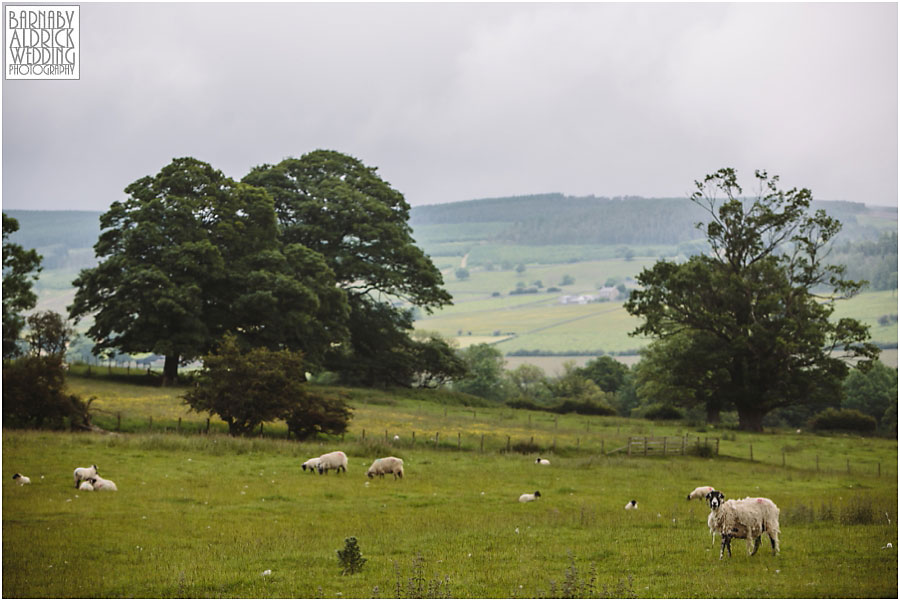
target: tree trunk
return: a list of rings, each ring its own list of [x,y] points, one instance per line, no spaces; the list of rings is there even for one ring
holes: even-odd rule
[[[176,381],[178,369],[179,356],[175,355],[166,355],[163,373],[162,387],[174,385]]]
[[[739,430],[746,431],[760,432],[763,430],[762,425],[762,421],[766,413],[757,407],[738,407],[739,425]]]
[[[719,424],[721,420],[720,415],[721,409],[718,404],[707,404],[706,408],[707,416],[707,423],[714,424]]]

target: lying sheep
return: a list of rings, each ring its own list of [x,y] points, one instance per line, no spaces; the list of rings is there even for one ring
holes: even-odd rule
[[[97,476],[88,480],[92,486],[95,491],[117,491],[117,488],[114,482]]]
[[[520,496],[518,500],[521,503],[531,502],[534,501],[541,496],[540,491],[535,491],[535,493],[525,493]]]
[[[632,510],[637,509],[638,504],[636,500],[631,500],[630,502],[625,505],[624,509],[627,510]]]
[[[696,499],[705,500],[707,494],[715,490],[714,487],[708,486],[699,486],[687,495],[687,502]]]
[[[30,484],[31,482],[30,478],[19,473],[15,473],[12,477],[14,481],[15,481],[21,486],[26,484]]]
[[[317,469],[320,474],[326,473],[329,469],[334,469],[339,472],[342,468],[345,473],[346,471],[348,462],[347,457],[342,451],[335,451],[330,453],[324,454],[319,457],[319,464],[317,465]]]
[[[309,468],[310,473],[314,473],[316,470],[320,462],[320,457],[315,457],[307,460],[301,466],[305,472]]]
[[[759,547],[762,533],[766,533],[770,539],[774,555],[780,551],[779,536],[779,509],[770,499],[749,497],[741,500],[732,500],[726,501],[723,493],[713,490],[706,497],[712,510],[709,522],[722,537],[722,544],[720,552],[720,560],[724,557],[726,547],[731,557],[731,538],[747,539],[749,556],[755,554]]]
[[[89,491],[93,491],[95,489],[94,488],[90,481],[86,480],[79,485],[79,490]]]
[[[543,459],[539,457],[535,460],[535,464],[542,465],[550,465],[550,461],[547,459]]]
[[[99,475],[97,465],[93,465],[87,468],[83,467],[77,467],[74,471],[74,487],[77,489],[82,481],[95,477]]]
[[[393,474],[395,479],[403,477],[404,473],[402,459],[391,456],[375,460],[369,468],[367,472],[367,476],[372,479],[376,474],[383,478],[385,474]]]

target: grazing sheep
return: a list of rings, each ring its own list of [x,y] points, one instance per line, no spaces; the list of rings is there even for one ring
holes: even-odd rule
[[[74,468],[74,487],[77,489],[82,481],[95,477],[99,475],[98,469],[96,465],[87,468],[83,467]]]
[[[374,461],[367,471],[367,476],[372,479],[376,474],[383,478],[385,474],[394,474],[394,479],[403,478],[404,472],[402,459],[390,456],[392,457],[379,458]]]
[[[320,457],[315,457],[307,460],[301,466],[305,472],[309,468],[310,473],[314,473],[316,470],[320,462]]]
[[[335,451],[330,453],[324,454],[319,457],[320,462],[317,467],[319,474],[325,473],[330,469],[334,469],[339,472],[342,468],[345,473],[346,471],[348,462],[347,457],[342,451]]]
[[[708,486],[699,486],[687,495],[687,500],[690,501],[694,499],[698,499],[705,500],[707,494],[715,490],[714,487]]]
[[[541,496],[540,491],[535,491],[535,493],[525,493],[520,496],[518,500],[521,503],[531,502],[534,501]]]
[[[79,490],[90,491],[94,491],[94,488],[90,481],[86,480],[80,484],[79,489]]]
[[[93,487],[94,491],[117,491],[117,488],[114,482],[110,480],[104,479],[100,477],[95,477],[88,480]]]
[[[632,510],[637,509],[638,505],[636,500],[631,500],[630,502],[625,505],[624,509],[627,510]]]
[[[535,460],[535,464],[542,465],[550,465],[550,461],[547,459],[543,459],[539,457]]]
[[[723,493],[714,490],[707,494],[712,516],[708,521],[722,537],[722,544],[720,552],[720,560],[724,557],[726,547],[731,557],[731,538],[747,539],[748,552],[751,556],[758,550],[762,533],[766,533],[770,539],[774,555],[780,551],[779,536],[779,509],[770,499],[754,497],[750,497],[740,500],[732,500],[726,501]]]
[[[13,480],[17,482],[20,486],[31,483],[30,478],[19,473],[15,473],[12,477]]]

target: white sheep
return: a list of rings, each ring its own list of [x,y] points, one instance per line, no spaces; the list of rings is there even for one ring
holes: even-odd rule
[[[700,486],[691,491],[687,496],[687,502],[696,499],[705,500],[707,494],[715,490],[714,487],[708,486]]]
[[[88,480],[93,487],[94,491],[117,491],[117,488],[114,482],[110,480],[104,479],[98,476],[98,477],[91,478]]]
[[[543,459],[539,457],[535,460],[535,464],[542,465],[550,465],[550,461],[547,459]]]
[[[90,481],[86,480],[79,485],[79,490],[89,491],[93,491],[95,489],[94,488]]]
[[[305,472],[309,468],[310,473],[314,473],[316,470],[320,462],[320,457],[315,457],[307,460],[301,466]]]
[[[632,510],[637,509],[638,505],[636,500],[631,500],[630,502],[625,505],[624,509],[627,510]]]
[[[768,498],[750,497],[740,500],[732,500],[726,501],[723,493],[714,490],[707,494],[712,516],[709,522],[723,539],[720,553],[720,560],[724,557],[726,547],[731,557],[731,538],[747,539],[748,553],[753,556],[758,550],[762,533],[766,533],[770,539],[774,555],[780,551],[779,536],[779,508]]]
[[[30,484],[31,482],[30,478],[19,473],[15,473],[12,477],[14,481],[15,481],[21,486],[26,484]]]
[[[534,501],[541,496],[540,491],[535,491],[535,493],[525,493],[520,496],[518,500],[521,503],[531,502]]]
[[[403,463],[403,459],[392,457],[379,458],[374,461],[367,471],[367,476],[372,479],[376,474],[383,478],[385,474],[393,474],[395,479],[402,478],[404,474]]]
[[[334,469],[339,472],[342,468],[345,473],[348,465],[347,456],[341,451],[335,451],[330,453],[324,454],[319,457],[319,463],[317,467],[319,474],[325,473],[330,469]]]
[[[74,476],[74,487],[77,489],[82,481],[98,476],[98,469],[96,465],[87,468],[83,467],[76,467],[73,474]]]

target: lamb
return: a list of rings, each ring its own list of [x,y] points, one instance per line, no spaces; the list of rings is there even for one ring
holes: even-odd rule
[[[714,487],[708,486],[699,486],[687,495],[687,500],[690,501],[694,499],[698,499],[705,500],[707,494],[715,490]]]
[[[320,462],[320,457],[315,457],[307,460],[301,466],[305,472],[309,468],[310,473],[314,473],[316,470]]]
[[[535,464],[542,465],[550,465],[550,461],[547,459],[543,459],[539,457],[535,460]]]
[[[540,491],[535,491],[535,493],[525,493],[521,495],[518,500],[521,503],[531,502],[534,501],[541,496]]]
[[[638,505],[636,500],[631,500],[630,502],[625,505],[624,509],[627,510],[632,510],[637,509]]]
[[[31,482],[30,478],[19,473],[15,473],[12,477],[14,481],[15,481],[21,486],[26,484],[30,484]]]
[[[385,474],[394,474],[394,479],[403,478],[404,472],[402,459],[391,456],[374,460],[367,472],[367,476],[372,479],[376,474],[383,478]]]
[[[75,468],[74,473],[74,487],[77,489],[82,481],[99,476],[97,465],[93,465],[89,468],[81,467]]]
[[[95,491],[117,491],[117,487],[113,481],[104,479],[100,477],[93,477],[88,480],[92,486]]]
[[[335,451],[330,453],[324,454],[319,457],[319,464],[317,465],[317,469],[320,474],[326,473],[329,469],[334,469],[339,472],[342,468],[346,474],[347,464],[348,464],[347,457],[342,451]]]
[[[95,489],[94,488],[90,481],[86,480],[80,484],[79,489],[80,490],[88,491],[92,491]]]
[[[744,499],[726,501],[723,493],[713,490],[706,496],[711,509],[711,516],[708,522],[722,536],[722,544],[720,552],[720,560],[724,557],[726,547],[731,557],[731,538],[747,538],[749,556],[755,554],[759,547],[762,533],[766,533],[770,539],[774,555],[780,551],[779,536],[779,508],[770,499],[748,497]]]

